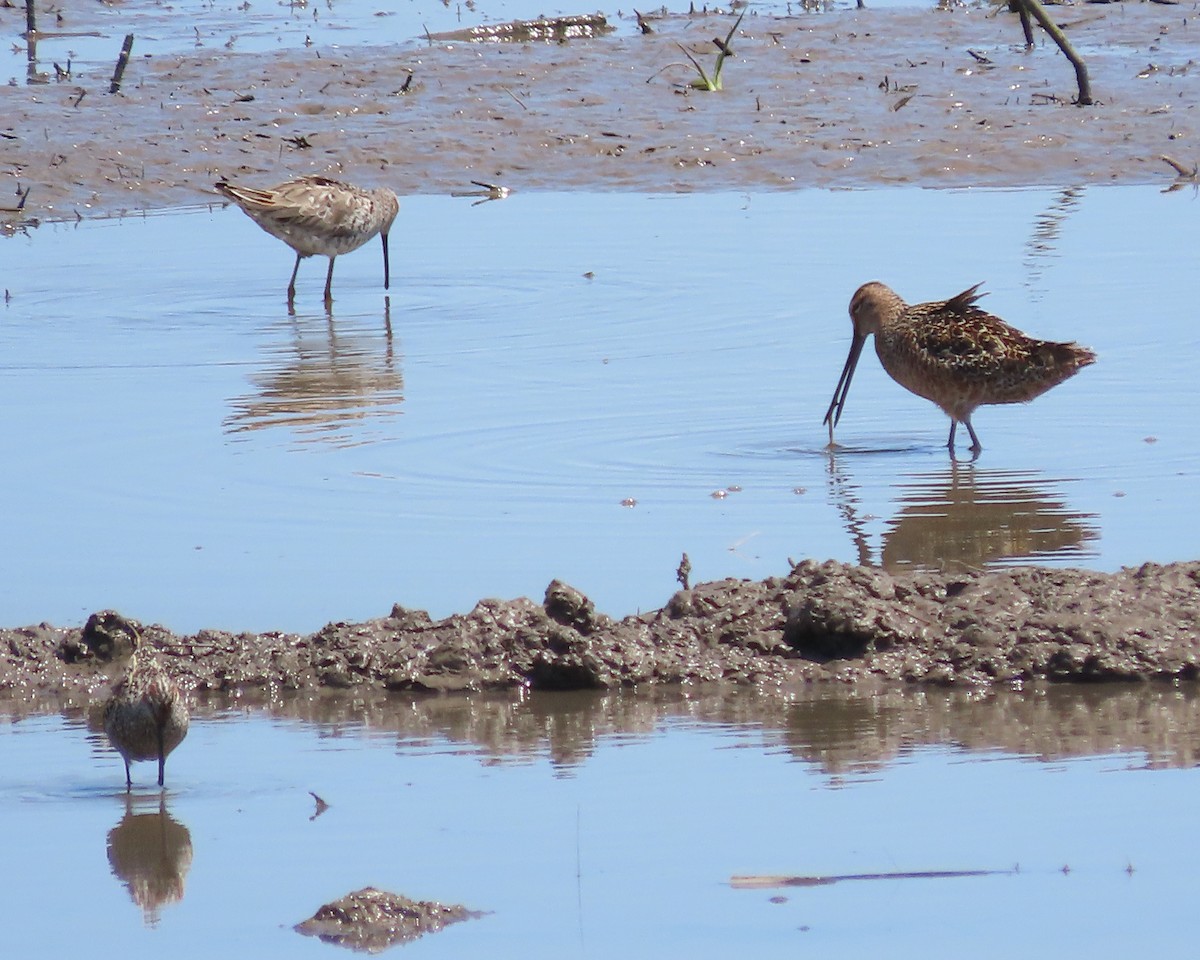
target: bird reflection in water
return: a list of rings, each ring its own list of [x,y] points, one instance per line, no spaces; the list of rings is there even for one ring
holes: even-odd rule
[[[114,876],[124,884],[134,904],[141,908],[146,926],[157,926],[161,909],[183,899],[186,877],[192,863],[193,853],[189,830],[170,815],[165,794],[161,794],[150,812],[136,812],[139,807],[147,808],[146,800],[126,795],[124,817],[109,831],[107,839],[107,857]]]
[[[288,336],[264,349],[264,370],[252,376],[254,392],[231,400],[232,411],[222,423],[227,434],[241,434],[279,426],[290,427],[302,442],[322,441],[350,447],[367,441],[364,429],[399,416],[404,398],[404,377],[391,330],[390,301],[385,297],[382,338],[375,319],[365,324],[362,317],[335,322],[332,316],[293,317],[287,321]]]
[[[900,510],[885,524],[878,563],[873,559],[868,525],[873,518],[861,511],[857,489],[833,454],[829,462],[830,493],[854,542],[859,564],[881,566],[890,572],[912,569],[977,569],[997,564],[1081,559],[1096,555],[1088,546],[1099,538],[1094,515],[1070,510],[1062,487],[1069,481],[1048,479],[1029,472],[987,469],[969,463],[953,462],[943,469],[910,475],[895,486]]]

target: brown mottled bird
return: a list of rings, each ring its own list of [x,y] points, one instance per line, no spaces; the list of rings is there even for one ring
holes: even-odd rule
[[[331,287],[335,256],[356,250],[378,234],[381,238],[384,256],[384,288],[389,289],[390,271],[388,252],[388,234],[399,210],[399,202],[395,192],[385,188],[369,190],[320,176],[306,176],[266,189],[257,189],[234,185],[222,180],[213,185],[217,191],[232,201],[264,230],[284,242],[296,252],[296,260],[287,291],[289,304],[294,301],[296,279],[301,259],[315,255],[328,256],[329,264],[324,294],[326,305],[332,302]]]
[[[957,423],[964,423],[970,434],[973,454],[983,449],[971,422],[971,414],[981,405],[1029,402],[1096,360],[1094,352],[1077,344],[1036,340],[977,307],[979,283],[948,300],[909,305],[887,286],[875,281],[862,285],[853,296],[849,310],[854,329],[852,345],[825,419],[833,444],[833,430],[840,419],[852,377],[866,338],[874,333],[876,352],[884,369],[897,383],[919,396],[934,402],[952,419],[947,445],[953,453]]]
[[[139,634],[134,637],[135,647],[125,674],[116,684],[104,706],[103,717],[105,731],[112,745],[121,755],[125,764],[127,789],[131,788],[130,763],[134,761],[158,760],[158,785],[164,785],[165,758],[186,738],[189,722],[189,711],[178,686],[166,673],[149,651],[143,648],[143,640]]]

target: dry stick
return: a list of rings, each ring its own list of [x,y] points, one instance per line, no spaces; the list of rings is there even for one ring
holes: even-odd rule
[[[117,61],[109,92],[111,94],[115,94],[119,92],[123,74],[126,68],[130,55],[134,38],[134,34],[129,34],[125,36],[121,52]]]
[[[1082,60],[1075,51],[1060,28],[1055,23],[1038,0],[1019,0],[1022,8],[1027,10],[1051,37],[1073,66],[1075,70],[1079,93],[1076,104],[1080,106],[1089,106],[1093,104],[1087,70]]]
[[[1174,169],[1179,177],[1187,179],[1196,180],[1200,177],[1200,165],[1194,165],[1190,169],[1183,164],[1169,156],[1161,154],[1160,159]]]
[[[36,22],[35,0],[26,0],[26,22],[27,26],[26,33],[27,40],[37,33]]]

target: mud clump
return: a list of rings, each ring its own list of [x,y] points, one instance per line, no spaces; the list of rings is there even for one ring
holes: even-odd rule
[[[411,942],[429,933],[438,932],[447,925],[481,915],[458,905],[447,905],[433,901],[416,901],[367,886],[321,907],[312,917],[295,926],[296,931],[306,935],[316,936],[323,941],[370,953],[378,953],[391,946]]]
[[[891,680],[943,684],[1018,683],[1031,680],[1096,681],[1188,680],[1200,677],[1200,563],[1149,564],[1112,573],[1034,567],[964,574],[909,572],[900,575],[834,561],[798,563],[787,576],[751,581],[728,579],[678,591],[662,609],[617,620],[598,612],[585,594],[557,580],[550,584],[541,605],[528,599],[482,600],[470,612],[435,621],[427,613],[396,606],[387,617],[360,623],[331,623],[313,634],[201,632],[181,637],[156,624],[141,630],[169,673],[187,688],[204,691],[336,689],[444,693],[528,688],[547,690],[627,688],[655,684],[726,681],[772,687],[794,682]],[[0,691],[19,698],[45,692],[91,699],[111,681],[102,645],[85,640],[108,622],[112,636],[124,635],[119,614],[95,614],[83,629],[40,625],[0,631]]]

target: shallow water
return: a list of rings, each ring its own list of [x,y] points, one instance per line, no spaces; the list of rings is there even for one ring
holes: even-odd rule
[[[274,703],[274,715],[247,704],[212,705],[197,712],[189,737],[168,763],[166,793],[152,787],[153,764],[134,765],[135,789],[127,800],[120,761],[78,715],[14,717],[0,728],[0,813],[6,825],[4,900],[11,916],[37,919],[10,925],[8,942],[18,955],[65,956],[99,942],[127,957],[205,957],[220,947],[259,957],[341,955],[290,930],[323,903],[369,884],[418,898],[439,898],[489,913],[405,948],[405,956],[728,956],[732,951],[779,958],[809,949],[824,956],[926,955],[932,942],[948,953],[996,958],[1026,952],[1048,955],[1116,955],[1126,949],[1173,955],[1184,941],[1193,867],[1195,689],[1112,686],[984,695],[929,691],[853,696],[828,688],[789,699],[707,688],[634,695],[538,695],[523,699],[317,699]],[[804,888],[732,889],[732,876],[774,874],[828,878],[935,870],[992,870],[995,875],[946,879],[847,879]],[[319,817],[310,790],[330,804]],[[69,903],[54,899],[69,877]]]
[[[1200,468],[1194,407],[1197,334],[1190,317],[1197,229],[1193,193],[1114,188],[1070,191],[893,191],[651,196],[520,194],[475,206],[470,198],[407,197],[393,237],[393,289],[385,295],[378,243],[338,260],[333,317],[321,305],[322,263],[304,262],[293,317],[283,298],[292,255],[233,208],[40,227],[0,242],[7,299],[0,328],[0,394],[6,462],[0,493],[8,508],[0,623],[78,622],[106,605],[178,629],[315,629],[328,620],[382,616],[395,601],[446,616],[486,596],[539,596],[552,577],[568,580],[614,616],[662,605],[672,593],[681,552],[690,554],[694,581],[786,573],[788,558],[833,557],[892,566],[1043,561],[1104,568],[1194,556],[1187,512]],[[1029,406],[983,408],[974,419],[986,449],[975,465],[948,460],[945,416],[890,382],[871,355],[860,365],[831,456],[822,420],[850,339],[846,305],[857,284],[877,276],[912,301],[942,297],[986,279],[986,306],[1035,335],[1086,342],[1101,360]]]

